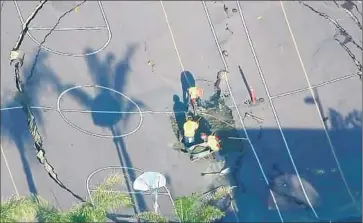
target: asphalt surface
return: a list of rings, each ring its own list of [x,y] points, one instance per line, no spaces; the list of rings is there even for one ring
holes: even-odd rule
[[[37,62],[34,74],[27,88],[33,106],[51,107],[55,109],[35,109],[48,158],[61,179],[73,190],[83,196],[87,196],[86,179],[95,170],[109,166],[124,166],[163,173],[168,179],[168,187],[174,197],[207,190],[216,180],[211,177],[201,178],[200,173],[208,168],[208,162],[191,163],[187,157],[170,149],[174,139],[169,117],[173,110],[173,94],[183,97],[180,79],[183,70],[190,71],[199,84],[198,80],[215,81],[216,73],[227,66],[229,79],[222,84],[223,90],[229,93],[228,105],[235,106],[233,113],[242,137],[247,137],[245,158],[232,184],[239,183],[235,194],[238,219],[242,221],[313,221],[319,219],[337,219],[360,215],[361,205],[361,105],[361,82],[357,76],[349,77],[358,70],[349,56],[335,40],[336,28],[323,18],[297,2],[239,2],[224,2],[228,8],[226,14],[222,2],[179,2],[87,2],[61,19],[57,29],[48,36]],[[1,194],[3,199],[15,194],[25,195],[33,191],[64,209],[77,201],[51,181],[37,160],[26,127],[26,120],[21,109],[5,110],[21,105],[13,99],[16,93],[13,70],[8,61],[9,52],[15,44],[21,29],[21,23],[15,2],[7,1],[1,7],[1,139],[2,154],[1,163]],[[306,210],[289,208],[289,204],[271,203],[268,185],[273,177],[273,166],[277,166],[283,173],[297,175],[310,183],[319,194],[320,204]],[[30,34],[35,41],[41,42],[63,13],[80,2],[47,2],[31,24]],[[333,2],[307,2],[312,6],[336,19],[361,46],[361,32],[343,10],[336,7]],[[28,77],[39,45],[26,35],[21,49],[26,55],[22,73]],[[62,109],[125,111],[137,112],[139,107],[144,113],[118,114],[63,112],[63,118],[56,110],[58,101]],[[251,108],[244,105],[249,96],[238,66],[258,97],[265,102]],[[39,2],[17,2],[24,21]],[[262,127],[251,118],[243,118],[247,111],[263,119]],[[361,62],[361,53],[352,43],[346,44]],[[83,87],[70,90],[74,85],[99,85],[107,88]],[[317,87],[315,92],[309,87],[337,79],[336,82]],[[107,176],[108,171],[101,171],[98,180]],[[328,118],[325,127],[319,113]],[[115,91],[122,93],[113,98],[109,92]],[[87,26],[87,30],[68,30]],[[207,95],[214,91],[211,87],[205,90]],[[127,135],[114,140],[110,136]],[[220,57],[224,49],[229,56]],[[227,220],[237,221],[232,214]],[[314,104],[312,92],[319,103]],[[154,66],[147,65],[150,60]]]

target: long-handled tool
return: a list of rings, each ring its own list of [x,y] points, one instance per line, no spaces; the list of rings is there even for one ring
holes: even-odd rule
[[[230,168],[226,168],[218,172],[207,172],[201,173],[201,176],[210,175],[216,175],[223,176],[229,173],[230,173]]]
[[[265,120],[264,119],[256,116],[250,113],[246,112],[245,114],[245,118],[246,116],[250,117],[260,123],[261,123]]]

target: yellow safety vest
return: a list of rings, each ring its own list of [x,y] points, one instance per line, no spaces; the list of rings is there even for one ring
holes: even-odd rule
[[[198,91],[197,93],[198,88],[196,87],[191,87],[188,89],[188,93],[189,93],[191,99],[196,99],[198,96]]]
[[[219,142],[215,136],[210,135],[209,137],[208,135],[207,143],[210,148],[214,151],[218,151],[220,149]]]
[[[194,121],[189,120],[184,124],[183,128],[184,126],[184,135],[187,137],[193,137],[195,135],[195,131],[198,129],[199,125],[198,123]]]

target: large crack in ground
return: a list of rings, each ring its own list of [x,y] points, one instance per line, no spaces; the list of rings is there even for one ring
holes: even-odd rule
[[[301,1],[299,1],[299,3],[310,9],[312,11],[325,19],[330,23],[332,24],[338,29],[339,33],[335,34],[334,38],[338,43],[347,53],[356,66],[358,70],[357,74],[360,78],[362,82],[362,64],[359,60],[358,62],[356,55],[345,45],[350,42],[362,52],[362,46],[358,44],[344,27],[339,24],[339,22],[326,14]],[[347,9],[342,6],[341,6],[335,1],[334,0],[335,5],[339,8],[343,10],[355,23],[360,30],[362,30],[362,26],[357,17],[351,12]],[[344,39],[345,40],[340,40],[338,37],[343,35]],[[353,3],[357,11],[360,13],[356,5]],[[352,1],[348,1],[346,2],[350,2]]]
[[[54,167],[49,163],[45,155],[45,150],[43,146],[43,141],[41,136],[36,122],[35,117],[31,110],[30,105],[31,98],[29,96],[26,92],[26,85],[33,75],[34,69],[36,65],[41,49],[42,45],[45,43],[47,38],[54,30],[65,16],[81,5],[87,1],[84,1],[79,4],[66,12],[60,16],[57,22],[49,32],[45,36],[43,40],[39,46],[38,45],[38,50],[29,75],[27,79],[25,85],[22,81],[20,77],[20,69],[23,64],[24,56],[19,50],[26,34],[29,28],[29,25],[43,7],[47,0],[45,0],[40,2],[35,9],[32,14],[28,17],[26,21],[23,25],[19,38],[11,52],[10,59],[10,64],[14,64],[15,80],[16,87],[18,91],[21,100],[20,102],[26,115],[29,131],[34,141],[34,146],[37,151],[37,157],[38,161],[42,164],[50,177],[56,183],[63,189],[67,191],[74,197],[82,202],[86,201],[63,184],[63,183],[59,178],[55,171]]]
[[[34,70],[43,45],[46,41],[48,37],[57,27],[63,18],[67,15],[73,11],[77,8],[84,4],[87,1],[82,1],[82,2],[73,7],[61,15],[58,19],[56,23],[52,28],[45,36],[40,44],[39,44],[37,53],[36,53],[34,61],[31,68],[29,76],[27,78],[27,82],[30,81],[34,73]]]

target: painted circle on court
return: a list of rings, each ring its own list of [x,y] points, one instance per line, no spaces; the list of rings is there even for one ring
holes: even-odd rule
[[[143,117],[142,112],[139,106],[130,98],[124,94],[120,92],[110,88],[102,86],[96,85],[79,85],[81,86],[76,86],[69,88],[64,91],[58,96],[57,103],[57,110],[61,116],[66,122],[68,124],[73,127],[79,131],[92,136],[103,138],[119,138],[127,136],[132,134],[136,132],[141,126],[143,121]],[[71,121],[66,118],[62,111],[61,106],[61,100],[64,95],[73,90],[81,88],[85,88],[87,87],[99,88],[101,89],[113,92],[123,97],[137,108],[140,117],[139,120],[138,125],[131,131],[127,133],[115,136],[111,135],[103,135],[91,132],[84,129],[71,122]],[[121,110],[118,114],[122,114]],[[106,126],[102,126],[100,127],[104,127]],[[97,99],[97,95],[96,98],[94,99]],[[106,110],[105,113],[107,112]]]

